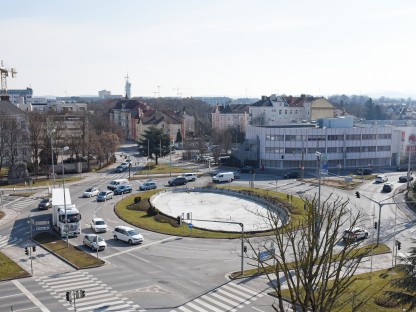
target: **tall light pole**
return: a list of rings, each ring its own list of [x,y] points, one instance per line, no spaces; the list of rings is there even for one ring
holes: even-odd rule
[[[54,164],[53,147],[53,134],[56,130],[55,129],[51,129],[50,133],[51,147],[52,166],[52,171],[53,183],[55,187],[55,175]]]
[[[320,206],[321,188],[321,158],[322,154],[320,152],[316,151],[317,162],[318,166],[318,203],[317,208],[318,210]]]
[[[67,215],[66,200],[65,181],[64,171],[63,152],[69,150],[69,147],[67,146],[61,148],[62,166],[62,170],[63,188],[64,205],[65,221],[65,227],[66,237],[67,247],[69,247],[68,232]]]

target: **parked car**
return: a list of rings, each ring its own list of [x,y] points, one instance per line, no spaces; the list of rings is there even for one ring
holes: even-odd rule
[[[115,171],[116,173],[120,173],[124,172],[127,168],[123,166],[120,165],[116,167]]]
[[[182,176],[186,178],[188,182],[191,181],[195,181],[197,179],[197,175],[194,173],[185,173],[180,176]]]
[[[46,198],[42,199],[40,203],[38,205],[38,209],[44,210],[48,209],[52,207],[52,199],[50,198]]]
[[[255,169],[253,167],[249,166],[245,166],[239,169],[240,173],[250,173],[250,174],[255,172]]]
[[[366,239],[368,236],[368,231],[364,229],[357,227],[356,228],[348,229],[344,231],[343,236],[343,240],[347,242],[353,242],[357,241],[361,239]]]
[[[234,178],[235,179],[240,179],[240,172],[236,171],[233,172]]]
[[[397,166],[397,171],[403,171],[401,172],[405,171],[408,171],[408,166],[399,166],[398,168]],[[412,171],[412,168],[410,168],[410,171]]]
[[[186,185],[188,181],[185,177],[181,176],[179,176],[175,178],[168,181],[168,183],[170,186],[181,185]]]
[[[406,176],[400,176],[399,178],[399,182],[404,183],[408,181],[408,177]],[[410,176],[410,181],[413,181],[414,177],[412,176]]]
[[[116,226],[114,230],[113,231],[113,238],[116,240],[122,240],[129,243],[129,244],[133,244],[142,243],[144,239],[143,240],[143,236],[134,229],[126,226]]]
[[[91,187],[87,189],[86,189],[83,194],[83,197],[85,197],[89,198],[95,196],[97,196],[98,195],[100,191],[97,189],[99,188]]]
[[[300,174],[297,172],[292,172],[288,173],[283,176],[285,179],[292,178],[300,178]]]
[[[91,221],[91,228],[94,232],[98,233],[99,232],[105,232],[109,229],[108,228],[105,222],[102,218],[93,218]]]
[[[120,185],[122,186],[118,186],[114,191],[114,195],[119,195],[129,193],[133,192],[132,191],[132,187],[129,185]]]
[[[112,191],[101,191],[97,196],[97,202],[104,201],[109,200],[107,199],[112,199],[114,195],[114,192]]]
[[[89,247],[94,251],[95,251],[98,249],[100,251],[106,250],[104,249],[108,246],[107,245],[104,239],[99,236],[95,234],[85,234],[83,238],[83,244],[88,247]]]
[[[375,178],[375,182],[378,183],[383,183],[388,181],[388,177],[384,175],[379,175]]]
[[[148,182],[145,182],[139,186],[139,190],[146,190],[155,189],[157,188],[157,184],[155,182],[151,181],[146,181]]]
[[[382,192],[391,192],[393,189],[393,184],[391,183],[386,183],[383,185]]]
[[[373,172],[374,171],[370,168],[361,168],[356,170],[356,175],[371,175]]]

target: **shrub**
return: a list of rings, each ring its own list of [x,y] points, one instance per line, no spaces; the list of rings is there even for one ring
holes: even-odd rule
[[[139,196],[134,198],[134,203],[137,204],[141,202],[141,197]]]
[[[147,209],[147,215],[150,216],[154,216],[158,215],[159,212],[155,207],[151,206]]]
[[[387,308],[395,308],[400,306],[400,305],[386,297],[384,297],[380,296],[380,297],[375,298],[374,302],[379,306]]]

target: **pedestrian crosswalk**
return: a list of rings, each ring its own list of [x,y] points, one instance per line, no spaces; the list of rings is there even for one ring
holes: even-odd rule
[[[3,202],[3,208],[8,208],[19,209],[26,208],[32,206],[37,206],[38,202],[37,199],[32,198],[28,197],[8,196],[5,196],[2,198]]]
[[[253,302],[264,295],[262,292],[255,291],[243,285],[232,282],[230,282],[205,294],[204,295],[185,304],[169,312],[212,312],[210,311],[219,312],[227,311],[234,312],[248,304]]]
[[[23,240],[22,238],[18,238],[7,236],[1,236],[0,234],[0,249],[1,249],[9,245],[19,245]]]
[[[66,301],[66,292],[73,290],[85,290],[85,298],[75,299],[76,311],[80,312],[85,311],[92,311],[96,312],[105,311],[124,311],[128,312],[139,311],[146,311],[139,308],[140,306],[127,298],[123,296],[104,283],[100,281],[95,277],[87,272],[76,271],[76,272],[65,273],[61,274],[36,278],[36,281],[62,304],[66,309],[72,311],[74,310],[73,304],[75,303]]]

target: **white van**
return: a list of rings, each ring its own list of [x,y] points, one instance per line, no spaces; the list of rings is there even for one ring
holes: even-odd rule
[[[129,180],[127,179],[118,179],[110,181],[108,185],[107,184],[107,189],[111,190],[115,190],[118,186],[125,185],[129,185]]]
[[[212,181],[216,183],[225,182],[230,182],[234,180],[234,173],[232,172],[222,172],[224,173],[219,173],[215,176],[212,179]]]

